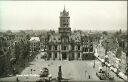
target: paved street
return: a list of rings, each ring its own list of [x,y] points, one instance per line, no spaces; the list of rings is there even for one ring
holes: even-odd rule
[[[0,79],[2,81],[16,81],[16,78],[17,76],[20,81],[35,81],[39,79],[38,73],[39,75],[40,71],[43,67],[47,67],[49,69],[50,73],[52,76],[52,78],[57,78],[58,74],[58,66],[60,66],[61,64],[62,68],[62,76],[63,78],[77,81],[94,80],[92,81],[96,80],[94,81],[98,80],[97,81],[100,79],[96,76],[96,72],[98,71],[100,65],[101,65],[99,61],[97,59],[95,62],[96,64],[94,69],[93,67],[94,63],[94,60],[88,61],[90,60],[81,61],[73,60],[75,61],[71,61],[63,60],[65,61],[55,60],[46,61],[42,59],[41,58],[41,54],[42,54],[44,53],[40,53],[40,55],[39,53],[31,63],[30,61],[30,66],[25,68],[21,73],[21,75],[19,75],[12,77],[8,77]],[[118,79],[114,74],[113,72],[112,75],[116,77],[116,78],[114,79],[119,80],[119,77]],[[33,70],[31,73],[31,69]],[[90,74],[90,78],[89,80],[89,76]]]
[[[105,57],[105,49],[102,47],[101,42],[96,48],[98,54],[100,58],[104,59]],[[110,65],[115,65],[116,64],[115,61],[116,61],[115,58],[116,58],[114,53],[113,53],[109,51],[108,53],[109,61]],[[114,80],[119,81],[123,81],[123,80],[116,76],[116,74],[108,69],[107,68],[107,72],[113,77],[114,77]],[[121,66],[124,68],[125,67],[125,63],[126,61],[125,60],[127,59],[124,59]],[[104,67],[104,70],[106,70],[106,67]],[[98,62],[99,62],[99,61],[98,60]],[[100,65],[101,67],[101,64]],[[124,71],[124,70],[123,69],[123,71]]]
[[[67,60],[63,61],[56,60],[54,61],[52,60],[48,61],[44,61],[44,60],[40,58],[41,54],[38,54],[36,58],[35,58],[33,62],[31,62],[29,67],[27,67],[23,70],[21,74],[23,76],[17,76],[19,80],[24,81],[34,81],[38,79],[39,79],[39,77],[35,75],[30,75],[33,74],[37,74],[37,75],[39,74],[41,69],[44,67],[48,67],[49,70],[52,75],[53,78],[56,78],[58,74],[58,66],[60,66],[61,64],[62,68],[62,73],[63,78],[74,80],[82,80],[80,81],[89,80],[98,80],[98,79],[95,74],[97,69],[95,69],[93,68],[94,62],[95,61],[76,61],[78,60],[70,61],[65,61]],[[16,76],[14,77],[4,78],[0,79],[1,81],[3,80],[7,80],[12,81],[16,80]],[[91,78],[90,79],[88,78],[90,74]],[[31,72],[31,69],[35,70]],[[98,68],[97,66],[96,68]]]

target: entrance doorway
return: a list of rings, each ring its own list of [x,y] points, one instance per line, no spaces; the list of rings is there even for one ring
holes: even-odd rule
[[[74,60],[75,56],[74,58],[74,53],[71,53],[69,56],[69,60]]]
[[[67,55],[64,51],[62,54],[62,59],[65,60],[67,59]]]

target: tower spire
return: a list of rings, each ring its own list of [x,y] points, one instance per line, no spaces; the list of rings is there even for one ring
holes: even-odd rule
[[[64,6],[64,12],[65,10],[65,4]]]

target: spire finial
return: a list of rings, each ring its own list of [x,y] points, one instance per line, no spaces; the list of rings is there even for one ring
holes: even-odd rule
[[[64,12],[65,10],[65,4],[64,6]]]

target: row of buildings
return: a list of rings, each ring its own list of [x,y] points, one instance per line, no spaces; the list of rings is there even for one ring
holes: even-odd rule
[[[7,34],[6,37],[10,50],[13,46],[11,45],[17,44],[21,41],[25,43],[29,41],[30,45],[30,51],[31,53],[35,52],[39,52],[37,51],[42,50],[46,52],[47,54],[47,59],[51,59],[66,60],[74,60],[81,59],[79,60],[89,59],[93,59],[94,57],[94,45],[97,45],[94,43],[96,39],[97,40],[99,41],[100,39],[100,35],[98,39],[93,35],[92,37],[90,33],[88,33],[84,34],[83,32],[79,30],[75,31],[71,31],[70,23],[70,19],[69,12],[66,11],[64,7],[64,9],[61,13],[60,11],[60,25],[58,29],[58,32],[56,32],[53,30],[51,30],[46,33],[41,35],[32,34],[27,34],[27,32],[22,31],[15,34],[10,32],[6,33]],[[125,46],[124,43],[123,45]],[[120,44],[122,44],[121,42]]]

